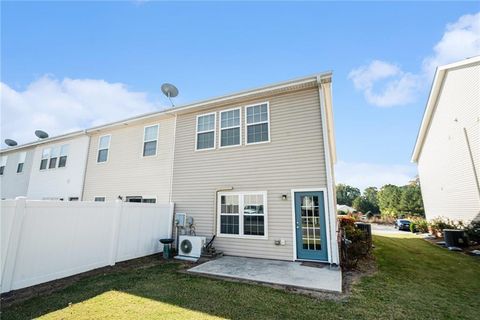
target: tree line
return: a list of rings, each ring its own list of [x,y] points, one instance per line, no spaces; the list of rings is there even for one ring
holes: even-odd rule
[[[352,207],[359,212],[368,213],[375,215],[380,214],[386,216],[398,216],[402,215],[417,216],[424,216],[424,209],[419,180],[418,178],[403,186],[398,186],[391,184],[385,185],[379,189],[375,187],[367,187],[362,194],[358,188],[344,184],[338,184],[336,188],[337,204],[342,205],[346,205]]]

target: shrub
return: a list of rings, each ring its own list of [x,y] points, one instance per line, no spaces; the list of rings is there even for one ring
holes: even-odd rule
[[[469,240],[474,241],[478,243],[480,243],[480,220],[478,221],[473,221],[467,226],[466,226],[465,230],[468,236]]]
[[[417,232],[416,231],[416,223],[413,221],[411,221],[410,226],[410,231],[413,233]]]
[[[424,219],[418,219],[415,221],[416,229],[417,231],[423,233],[427,233],[428,231],[428,222]]]
[[[341,264],[344,269],[350,269],[355,267],[360,259],[366,255],[369,251],[370,247],[370,242],[366,239],[363,231],[356,227],[355,223],[356,221],[355,217],[351,216],[339,216],[338,220],[342,237],[341,246]]]

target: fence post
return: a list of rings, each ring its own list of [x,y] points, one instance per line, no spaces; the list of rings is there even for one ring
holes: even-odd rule
[[[14,274],[17,260],[17,256],[20,244],[24,218],[26,214],[26,197],[17,197],[15,200],[15,211],[12,224],[12,228],[9,236],[7,252],[5,258],[5,263],[2,277],[1,282],[1,292],[9,292],[12,288]]]
[[[113,223],[112,238],[109,261],[110,265],[113,266],[115,265],[117,259],[118,249],[118,245],[120,228],[121,218],[123,207],[123,203],[121,200],[117,199],[115,202],[115,209],[113,219]]]

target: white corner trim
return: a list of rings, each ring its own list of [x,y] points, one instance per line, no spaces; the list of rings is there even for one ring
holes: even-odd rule
[[[334,263],[339,264],[339,256],[337,239],[336,220],[336,211],[334,207],[334,185],[332,169],[333,164],[332,161],[330,143],[330,136],[328,133],[328,127],[326,116],[325,96],[324,91],[324,86],[321,82],[321,78],[318,77],[320,108],[324,146],[325,161],[327,180],[327,200],[328,214],[326,214],[326,222],[329,228],[329,256],[328,258],[330,263]]]

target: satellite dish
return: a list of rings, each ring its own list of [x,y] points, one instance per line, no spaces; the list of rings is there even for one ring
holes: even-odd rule
[[[171,99],[177,96],[179,92],[177,88],[172,84],[167,83],[163,83],[161,87],[162,92],[167,96],[173,107],[174,105]]]
[[[5,139],[5,144],[9,146],[16,146],[17,144],[18,143],[14,140],[10,139]]]
[[[47,138],[50,136],[44,131],[40,130],[36,130],[35,133],[35,134],[38,138],[43,139]]]

